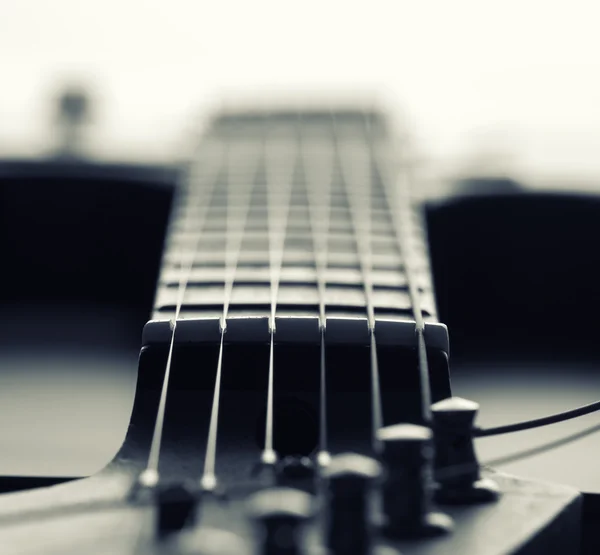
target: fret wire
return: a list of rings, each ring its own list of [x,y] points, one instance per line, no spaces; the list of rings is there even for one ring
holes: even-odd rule
[[[146,468],[139,477],[139,481],[145,485],[150,486],[157,485],[159,478],[158,470],[164,423],[168,386],[169,385],[177,323],[193,265],[193,258],[190,257],[189,261],[181,265],[175,312],[172,322],[172,330],[156,419]],[[223,146],[218,143],[212,143],[218,145],[217,153],[210,157],[209,170],[209,177],[205,180],[211,186],[203,188],[201,184],[198,184],[199,193],[197,199],[197,203],[195,207],[199,209],[199,215],[195,215],[191,209],[184,218],[184,227],[196,216],[203,227],[206,220],[209,203],[203,201],[214,195],[221,171],[220,163],[223,155]],[[194,171],[201,163],[200,161],[190,167],[187,183],[185,189],[189,189],[194,177]],[[185,253],[186,249],[182,246],[180,250],[181,259],[185,262]],[[194,252],[198,250],[201,239],[199,235],[194,248]],[[186,194],[183,190],[178,194],[182,196]]]
[[[376,337],[374,327],[370,334],[370,351],[371,381],[371,388],[373,401],[372,404],[372,442],[373,450],[376,454],[380,454],[381,450],[381,443],[378,439],[377,434],[378,430],[382,428],[383,424],[382,404],[378,360]]]
[[[247,191],[246,198],[246,205],[241,207],[240,211],[228,210],[226,225],[227,232],[226,237],[227,246],[225,256],[224,297],[220,328],[220,340],[217,366],[205,456],[203,472],[201,479],[201,486],[204,491],[213,491],[217,487],[216,462],[222,369],[223,363],[224,340],[227,326],[226,322],[229,308],[243,240],[243,231],[246,226],[253,191],[256,185],[256,174],[258,167],[258,156],[248,155],[248,145],[241,145],[242,160],[246,159],[245,171],[237,173],[240,150],[230,149],[230,156],[228,162],[227,194],[229,198],[235,194],[240,195],[242,191]]]
[[[273,382],[274,374],[274,340],[273,333],[270,334],[269,351],[268,386],[267,393],[267,407],[265,429],[265,444],[261,459],[264,464],[274,464],[277,460],[277,455],[274,449],[273,440],[273,414],[274,386]]]
[[[222,366],[224,343],[225,329],[221,328],[217,367],[209,425],[208,437],[205,457],[203,473],[200,481],[201,487],[204,491],[212,491],[216,488],[217,484],[216,472],[215,472],[219,409],[221,384]]]
[[[297,144],[294,148],[294,152],[288,161],[276,151],[279,141],[277,136],[272,136],[267,138],[265,146],[265,168],[268,205],[269,253],[270,281],[269,355],[266,421],[265,426],[265,444],[261,459],[264,464],[275,464],[277,457],[273,443],[274,417],[273,413],[274,405],[274,364],[275,320],[286,234],[288,223],[294,174]],[[283,186],[283,192],[281,196],[288,200],[283,204],[284,216],[279,221],[271,217],[280,206],[274,203],[275,198],[273,187]],[[277,167],[283,161],[284,167],[283,176],[280,176]],[[297,139],[290,141],[288,137],[288,141],[296,143]]]
[[[328,448],[327,425],[326,350],[325,336],[326,324],[326,296],[328,257],[328,238],[330,223],[331,197],[330,193],[332,176],[332,160],[330,156],[322,157],[319,164],[315,163],[315,152],[323,152],[327,146],[321,145],[311,153],[312,157],[307,153],[305,144],[300,134],[300,149],[304,171],[305,183],[309,205],[309,218],[313,240],[313,247],[319,303],[320,351],[320,388],[319,411],[319,451],[317,458],[320,468],[328,465],[330,458]]]
[[[425,424],[429,424],[431,419],[431,397],[428,360],[425,337],[425,326],[418,283],[409,246],[412,223],[412,215],[410,205],[410,183],[411,179],[410,170],[403,162],[397,171],[391,170],[389,159],[382,159],[382,152],[374,148],[374,155],[377,159],[376,167],[393,209],[391,211],[393,227],[401,254],[403,258],[408,290],[411,301],[413,316],[415,320],[415,330],[417,346],[422,408],[422,417]]]
[[[380,444],[376,434],[383,424],[382,407],[375,327],[371,249],[371,219],[372,189],[371,161],[366,139],[353,141],[355,148],[358,144],[367,155],[366,160],[361,162],[356,152],[350,152],[348,157],[348,141],[342,144],[334,114],[332,114],[335,142],[341,173],[342,182],[348,198],[349,203],[354,237],[359,257],[359,263],[363,281],[363,290],[365,298],[370,339],[370,364],[372,411],[372,446],[375,453],[380,453]],[[367,189],[368,195],[360,195],[363,189]]]

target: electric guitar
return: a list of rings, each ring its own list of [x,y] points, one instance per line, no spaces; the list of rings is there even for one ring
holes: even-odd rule
[[[519,479],[478,465],[471,436],[478,405],[451,396],[448,328],[438,321],[422,213],[410,195],[419,181],[385,114],[370,109],[228,110],[215,115],[183,174],[171,217],[152,317],[143,330],[136,397],[126,440],[112,462],[94,477],[0,497],[0,547],[5,554],[249,554],[412,555],[437,554],[576,553],[579,545],[580,495],[571,488]]]

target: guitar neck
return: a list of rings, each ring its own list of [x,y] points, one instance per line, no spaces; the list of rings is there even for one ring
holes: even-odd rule
[[[221,317],[225,303],[228,317],[259,316],[313,316],[415,320],[415,303],[425,321],[437,322],[424,230],[419,208],[410,204],[405,179],[389,178],[403,172],[401,153],[392,153],[393,142],[383,116],[373,111],[250,112],[218,114],[203,139],[194,162],[189,167],[171,219],[153,317],[162,320],[174,318],[180,301],[179,318],[202,318]],[[185,290],[184,299],[178,299],[178,291]]]

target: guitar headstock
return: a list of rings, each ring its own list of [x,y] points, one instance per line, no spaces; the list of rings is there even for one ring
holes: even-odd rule
[[[313,444],[315,435],[306,431],[311,425],[310,399],[299,393],[276,404],[275,421],[286,427],[286,434],[276,436],[275,447],[284,453],[275,465],[259,461],[260,430],[266,416],[258,409],[264,399],[224,384],[216,472],[217,488],[207,489],[200,480],[204,454],[202,438],[208,428],[212,391],[201,389],[182,353],[177,352],[180,365],[174,366],[164,431],[159,484],[140,484],[152,434],[152,421],[160,391],[160,368],[165,359],[141,366],[131,424],[124,445],[113,461],[96,476],[47,488],[0,496],[0,540],[7,553],[48,554],[90,553],[124,555],[158,554],[316,554],[368,553],[384,555],[440,555],[458,553],[486,554],[576,552],[579,539],[580,495],[568,487],[525,480],[488,469],[476,470],[477,481],[491,479],[498,487],[499,495],[480,499],[431,501],[431,471],[439,483],[473,479],[473,468],[464,464],[464,441],[457,451],[452,429],[435,440],[451,444],[437,451],[448,456],[432,460],[430,429],[412,424],[385,427],[379,435],[379,452],[373,452],[367,440],[369,431],[350,418],[347,406],[363,417],[364,394],[348,392],[331,396],[330,412],[343,414],[340,428],[334,415],[333,430],[351,427],[352,434],[332,443],[352,453],[333,455],[323,468]],[[389,526],[389,517],[410,520],[424,502],[425,526],[399,530]],[[433,408],[434,417],[457,408],[464,415],[475,407],[463,400],[438,402]],[[266,347],[254,348],[254,360],[265,356]],[[267,530],[274,543],[268,550],[264,545]],[[250,361],[248,346],[239,360]],[[232,369],[233,349],[226,351]]]
[[[208,553],[222,555],[406,555],[483,554],[575,552],[579,540],[579,494],[568,488],[531,482],[478,468],[471,440],[477,404],[451,397],[448,363],[449,347],[447,327],[438,322],[422,219],[406,188],[412,173],[405,158],[392,161],[382,117],[372,111],[342,110],[282,111],[276,113],[260,111],[218,117],[186,175],[172,219],[153,314],[144,331],[135,401],[127,438],[112,463],[93,478],[0,498],[0,546],[8,553],[147,555]]]
[[[5,495],[0,500],[0,536],[5,553],[74,555],[79,553],[124,555],[171,554],[252,555],[265,552],[258,549],[264,523],[255,523],[258,517],[281,508],[281,503],[287,503],[287,513],[297,513],[303,549],[297,553],[335,553],[322,548],[327,534],[328,520],[325,492],[312,495],[296,490],[271,491],[280,499],[253,498],[252,488],[244,488],[228,497],[205,495],[197,498],[195,523],[178,532],[164,535],[157,533],[157,505],[151,500],[133,502],[128,498],[135,475],[124,461],[116,461],[109,468],[94,477],[39,490]],[[483,476],[493,478],[500,488],[501,497],[494,503],[464,506],[445,506],[441,509],[453,520],[451,533],[427,538],[400,540],[391,539],[379,526],[376,517],[368,532],[374,554],[437,555],[460,553],[495,555],[510,553],[577,553],[579,542],[580,496],[575,490],[562,486],[539,483],[485,470]],[[340,530],[340,534],[357,534],[349,528]],[[277,553],[293,553],[282,548]]]

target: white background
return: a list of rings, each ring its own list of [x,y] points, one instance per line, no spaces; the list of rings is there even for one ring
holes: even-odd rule
[[[404,111],[423,153],[445,168],[461,168],[491,157],[506,170],[529,179],[593,184],[600,175],[600,77],[598,25],[600,10],[596,1],[506,0],[494,2],[478,0],[302,1],[102,0],[1,0],[0,5],[0,153],[36,153],[49,145],[49,98],[63,81],[83,81],[95,88],[98,103],[94,139],[96,156],[167,159],[174,156],[205,106],[226,91],[229,96],[264,91],[372,91]]]

